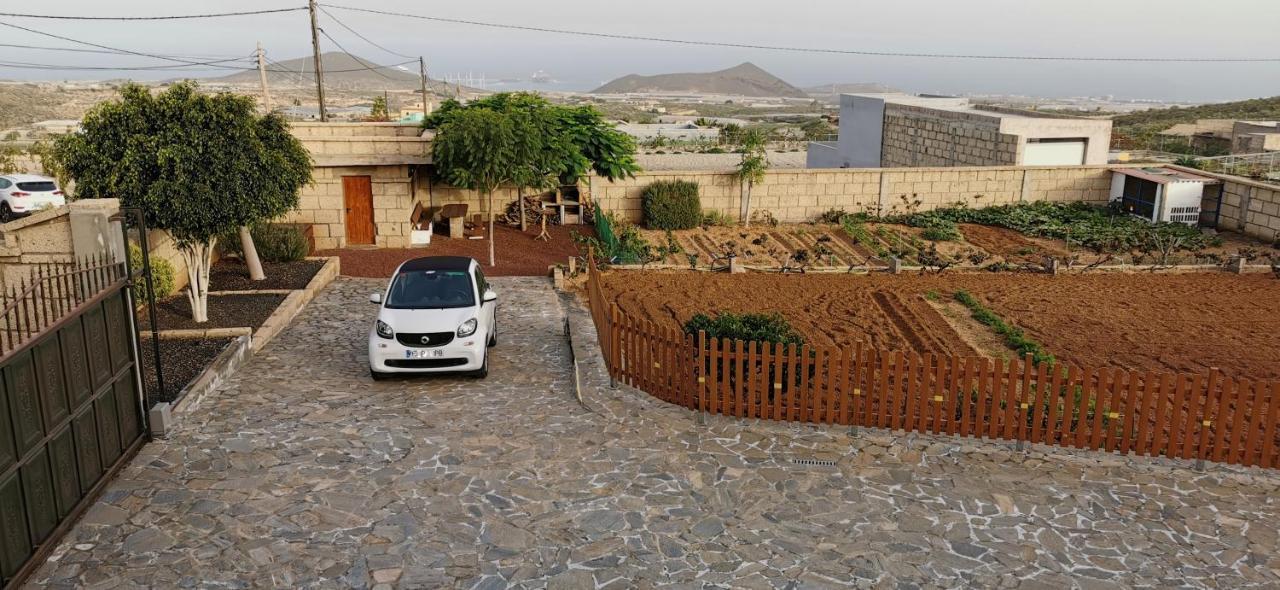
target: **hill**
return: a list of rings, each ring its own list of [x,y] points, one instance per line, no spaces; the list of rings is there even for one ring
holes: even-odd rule
[[[1189,145],[1161,141],[1156,135],[1180,123],[1190,123],[1200,119],[1275,120],[1280,119],[1280,96],[1201,105],[1191,107],[1173,107],[1162,109],[1153,109],[1118,115],[1113,118],[1113,147],[1128,149],[1156,149],[1184,153],[1196,153]],[[1197,155],[1219,155],[1214,152]]]
[[[404,68],[387,68],[369,69],[382,65],[372,61],[341,52],[328,52],[321,55],[326,87],[357,89],[417,89],[420,85],[416,63]],[[314,85],[314,59],[309,56],[268,64],[268,84],[274,87],[305,87]],[[239,84],[259,84],[259,73],[255,70],[207,80],[216,83]],[[443,83],[432,80],[431,90],[443,90]]]
[[[722,71],[699,73],[679,73],[644,76],[633,74],[616,79],[592,91],[597,94],[644,93],[684,93],[717,94],[762,97],[807,97],[804,91],[748,62]]]

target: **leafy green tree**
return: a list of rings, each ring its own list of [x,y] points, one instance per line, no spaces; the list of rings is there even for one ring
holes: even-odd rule
[[[8,147],[0,147],[0,174],[11,174],[23,171],[17,162],[17,157],[20,152],[16,148]]]
[[[385,122],[390,121],[390,118],[386,96],[377,96],[373,98],[369,120],[375,122]]]
[[[516,186],[521,210],[521,230],[525,229],[523,209],[523,189],[550,189],[558,185],[575,184],[592,172],[611,181],[632,176],[640,170],[634,159],[635,145],[630,137],[614,128],[595,107],[556,105],[533,93],[499,93],[471,101],[464,105],[455,100],[447,100],[424,121],[424,127],[438,130],[437,140],[444,134],[447,123],[463,112],[483,110],[509,115],[513,135],[509,177],[506,181]]]
[[[194,321],[206,322],[209,269],[216,237],[254,223],[275,218],[297,207],[299,190],[311,180],[311,160],[304,146],[290,134],[287,123],[279,114],[258,115],[254,98],[223,93],[214,95],[200,94],[194,82],[183,82],[153,96],[146,87],[129,83],[120,88],[121,99],[99,104],[84,117],[80,132],[57,138],[53,151],[76,183],[80,198],[119,197],[125,206],[142,208],[148,226],[165,230],[173,236],[188,267],[188,294]]]
[[[753,129],[745,132],[742,137],[741,147],[742,153],[741,159],[735,174],[741,183],[741,194],[740,221],[745,226],[749,226],[750,216],[750,205],[751,191],[755,184],[764,180],[766,172],[769,166],[766,149],[767,139],[762,131]]]
[[[460,109],[441,124],[433,145],[433,159],[439,173],[446,182],[458,187],[481,192],[487,196],[489,224],[489,266],[495,266],[494,234],[495,230],[493,192],[504,183],[514,182],[513,172],[519,149],[516,136],[516,124],[510,114],[488,109]]]

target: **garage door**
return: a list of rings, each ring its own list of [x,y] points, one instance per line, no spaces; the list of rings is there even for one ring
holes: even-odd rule
[[[1029,140],[1025,148],[1023,165],[1032,166],[1069,165],[1083,165],[1085,161],[1086,140],[1082,139],[1043,139],[1041,140]]]

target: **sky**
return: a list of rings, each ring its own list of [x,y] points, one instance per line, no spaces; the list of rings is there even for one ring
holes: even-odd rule
[[[1280,14],[1280,0],[1086,0],[1051,2],[1043,0],[802,0],[787,2],[748,0],[646,0],[642,2],[603,2],[599,0],[491,0],[483,2],[442,2],[435,0],[328,0],[334,4],[451,18],[618,34],[829,49],[927,53],[1107,57],[1163,57],[1280,58],[1276,27]],[[1280,63],[1171,63],[1023,62],[854,56],[679,45],[580,37],[415,20],[328,8],[330,14],[395,53],[425,56],[433,77],[471,73],[491,79],[527,78],[540,69],[558,81],[557,89],[588,90],[619,75],[717,70],[749,60],[797,86],[873,81],[914,92],[961,94],[1004,94],[1049,97],[1089,96],[1203,102],[1280,95]],[[0,20],[75,39],[148,53],[247,57],[260,40],[274,61],[310,55],[311,45],[306,11],[281,14],[188,21],[88,22],[0,17]],[[211,2],[144,0],[47,0],[7,4],[1,11],[93,16],[182,14],[302,6],[305,0],[227,0]],[[0,48],[0,61],[85,66],[157,65],[151,58]],[[77,72],[0,68],[0,78],[37,79],[168,78],[175,72]],[[383,65],[404,60],[367,44],[321,13],[320,24],[348,50]],[[72,43],[5,28],[0,43],[76,47]],[[322,38],[325,51],[338,49]]]

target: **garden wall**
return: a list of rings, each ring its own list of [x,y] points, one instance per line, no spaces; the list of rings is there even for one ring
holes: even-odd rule
[[[1240,177],[1175,166],[1171,166],[1191,173],[1217,178],[1223,181],[1222,200],[1218,216],[1217,229],[1236,232],[1269,242],[1280,241],[1280,186],[1256,181]],[[1205,189],[1202,210],[1208,212],[1218,207],[1216,186]]]
[[[1078,201],[1104,203],[1108,200],[1111,183],[1111,167],[1101,166],[1046,167],[1007,167],[880,169],[817,169],[771,170],[752,192],[752,211],[767,210],[782,222],[807,222],[828,209],[841,208],[851,212],[862,211],[893,213],[914,205],[917,211],[925,211],[962,202],[979,207],[1023,201]],[[731,171],[694,171],[641,173],[634,178],[612,182],[595,177],[590,178],[590,193],[594,202],[606,210],[622,214],[629,220],[639,222],[641,217],[641,192],[646,185],[657,180],[688,180],[700,184],[703,209],[714,209],[736,218],[739,211],[741,190]]]

